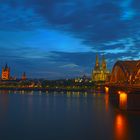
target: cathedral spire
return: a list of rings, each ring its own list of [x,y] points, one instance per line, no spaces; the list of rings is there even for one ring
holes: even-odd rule
[[[96,61],[95,66],[95,70],[99,70],[100,68],[99,59],[97,53],[96,55]]]
[[[105,70],[107,69],[106,61],[104,55],[102,57],[102,69]]]

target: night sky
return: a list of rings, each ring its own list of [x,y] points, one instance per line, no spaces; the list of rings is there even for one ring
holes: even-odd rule
[[[67,78],[85,75],[90,76],[95,62],[95,56],[98,52],[100,59],[104,54],[108,63],[108,68],[111,69],[116,60],[136,59],[140,59],[140,0],[0,0],[0,67],[4,66],[6,62],[11,68],[12,76],[21,77],[22,72],[26,72],[28,77],[35,78],[46,78],[50,79]]]

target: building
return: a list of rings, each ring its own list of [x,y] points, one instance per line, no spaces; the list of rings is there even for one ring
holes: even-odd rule
[[[22,76],[22,80],[25,81],[27,79],[25,71]]]
[[[83,83],[91,81],[91,78],[85,75],[81,76],[83,77],[78,77],[74,79],[75,83],[78,83],[85,82]]]
[[[2,78],[1,76],[2,80],[10,80],[10,67],[8,67],[7,63],[3,69],[2,67]]]
[[[96,60],[94,68],[92,72],[92,80],[96,82],[102,81],[103,82],[110,80],[109,79],[110,73],[108,69],[107,68],[107,64],[105,59],[103,55],[102,59],[101,66],[99,60],[98,55],[96,55]]]

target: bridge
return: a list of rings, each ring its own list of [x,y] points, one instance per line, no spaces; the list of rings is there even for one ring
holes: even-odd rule
[[[110,84],[124,84],[136,86],[140,86],[140,60],[138,61],[117,61],[114,66],[112,70],[112,72],[110,80]]]
[[[128,109],[140,110],[140,60],[136,61],[118,61],[114,64],[110,78],[110,80],[106,85],[106,89],[108,92],[108,89],[110,94],[109,94],[112,101],[112,103],[119,104],[117,105],[121,108],[120,109],[130,110]]]
[[[121,90],[121,89],[125,90],[129,92],[133,91],[133,92],[137,91],[135,92],[140,92],[140,60],[136,61],[118,61],[114,64],[110,78],[110,80],[108,84],[109,87],[113,87],[114,89],[114,87]]]

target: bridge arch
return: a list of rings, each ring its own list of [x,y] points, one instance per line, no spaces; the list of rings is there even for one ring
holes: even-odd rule
[[[140,60],[137,64],[137,70],[135,75],[135,79],[136,83],[140,83]]]
[[[131,84],[136,82],[136,80],[138,84],[140,80],[140,60],[138,61],[117,61],[114,65],[112,71],[111,77],[110,79],[110,83],[121,84]]]

